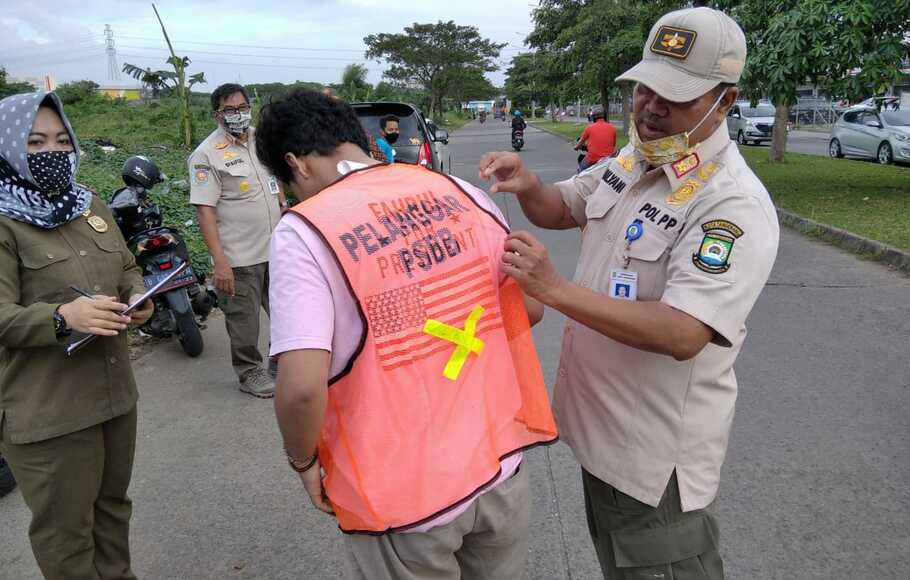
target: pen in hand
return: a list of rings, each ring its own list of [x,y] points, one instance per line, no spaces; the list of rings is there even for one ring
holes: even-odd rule
[[[71,284],[70,288],[77,293],[87,298],[94,300],[95,298],[94,296],[83,290]]]

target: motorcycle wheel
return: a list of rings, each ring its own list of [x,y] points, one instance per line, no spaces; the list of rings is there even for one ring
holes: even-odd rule
[[[180,344],[186,354],[191,357],[198,357],[203,351],[204,345],[201,331],[197,323],[193,311],[182,314],[175,314],[178,330]]]

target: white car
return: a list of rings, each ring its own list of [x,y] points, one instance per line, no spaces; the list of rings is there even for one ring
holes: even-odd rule
[[[775,108],[770,102],[760,102],[754,107],[747,101],[739,101],[730,110],[727,117],[727,121],[730,138],[736,140],[737,144],[744,145],[752,143],[757,144],[766,141],[771,141],[775,118]]]
[[[895,162],[910,163],[910,111],[878,111],[874,108],[862,107],[854,107],[846,111],[833,126],[829,146],[829,156],[839,158],[846,155],[876,159],[881,164],[887,165]]]

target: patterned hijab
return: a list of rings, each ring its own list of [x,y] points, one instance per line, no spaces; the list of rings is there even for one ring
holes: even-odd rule
[[[0,214],[15,220],[46,229],[53,229],[77,218],[91,206],[92,192],[76,184],[74,179],[78,169],[80,156],[76,135],[64,114],[62,104],[54,92],[39,91],[11,96],[0,101]],[[40,189],[29,168],[27,152],[28,137],[41,103],[49,104],[59,114],[68,133],[74,149],[70,156],[73,178],[68,186],[57,192],[45,192]]]

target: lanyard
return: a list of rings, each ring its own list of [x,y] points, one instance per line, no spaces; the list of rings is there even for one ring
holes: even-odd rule
[[[641,238],[644,232],[643,223],[641,219],[636,219],[627,226],[625,236],[626,244],[624,252],[624,269],[628,269],[630,262],[630,258],[628,254],[632,244],[636,241]]]

